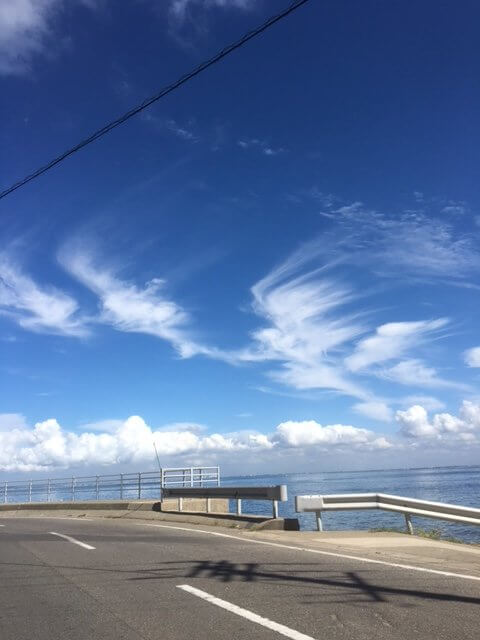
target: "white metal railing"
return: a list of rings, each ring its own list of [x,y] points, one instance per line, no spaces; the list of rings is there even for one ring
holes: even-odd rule
[[[20,480],[0,482],[0,501],[6,503],[57,502],[83,500],[88,501],[93,500],[159,498],[164,487],[178,486],[185,487],[201,487],[207,484],[220,485],[220,472],[219,467],[183,467],[181,468],[164,468],[158,471],[77,477],[30,480],[26,481]]]
[[[242,511],[241,506],[243,500],[267,500],[272,502],[273,517],[278,518],[278,501],[287,501],[287,489],[286,485],[278,485],[276,486],[250,487],[215,487],[193,488],[165,488],[163,491],[163,498],[177,498],[179,511],[183,510],[183,498],[206,498],[207,501],[206,508],[208,514],[210,511],[210,502],[211,498],[217,498],[232,499],[236,500],[236,511],[237,515],[241,515]]]
[[[459,523],[480,525],[480,509],[444,503],[434,502],[380,493],[367,493],[363,494],[340,494],[295,496],[296,512],[315,512],[317,520],[317,527],[319,531],[323,531],[322,518],[322,512],[327,511],[378,509],[394,512],[402,513],[405,517],[407,531],[413,535],[412,515],[445,520]]]

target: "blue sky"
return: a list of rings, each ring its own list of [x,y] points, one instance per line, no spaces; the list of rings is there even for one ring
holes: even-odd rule
[[[153,466],[153,439],[165,464],[220,463],[227,472],[287,471],[476,463],[480,452],[479,211],[478,3],[321,2],[313,1],[173,94],[0,203],[0,475]],[[4,188],[168,83],[276,11],[281,4],[267,0],[147,0],[118,3],[108,0],[0,0],[1,182]]]

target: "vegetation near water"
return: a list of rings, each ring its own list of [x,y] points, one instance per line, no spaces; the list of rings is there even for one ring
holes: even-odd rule
[[[423,529],[415,527],[414,530],[414,535],[417,536],[434,540],[463,544],[469,544],[473,546],[480,546],[480,545],[468,542],[458,538],[446,535],[439,529]],[[395,527],[379,527],[377,528],[371,528],[369,532],[391,532],[409,535],[404,529]]]

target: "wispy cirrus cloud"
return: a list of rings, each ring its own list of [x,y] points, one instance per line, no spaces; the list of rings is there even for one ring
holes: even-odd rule
[[[409,350],[423,342],[429,337],[436,335],[440,329],[444,328],[450,322],[446,317],[433,320],[410,322],[394,322],[385,324],[378,327],[373,335],[364,338],[357,343],[353,353],[345,359],[345,364],[350,371],[361,371],[379,363],[399,358]]]
[[[446,388],[457,389],[465,391],[469,390],[468,385],[440,377],[437,371],[434,367],[428,366],[422,361],[415,358],[404,360],[389,368],[383,370],[378,373],[379,376],[391,381],[404,385],[415,387],[438,388]]]
[[[35,332],[77,337],[86,337],[90,332],[88,326],[88,319],[81,315],[78,303],[73,297],[52,286],[39,285],[29,275],[25,274],[9,256],[0,254],[0,314],[8,317],[24,329]]]
[[[245,150],[252,149],[256,150],[264,155],[269,156],[275,156],[284,153],[286,150],[282,147],[275,147],[264,140],[256,138],[244,138],[237,141],[237,145],[241,148]]]
[[[129,281],[121,279],[114,270],[103,265],[88,251],[70,246],[67,251],[65,247],[59,254],[59,261],[69,273],[98,297],[100,311],[95,320],[100,323],[107,324],[119,331],[130,333],[141,333],[157,337],[171,344],[181,357],[186,358],[201,354],[221,358],[222,354],[219,350],[198,343],[191,336],[191,318],[187,311],[167,295],[165,281],[159,278],[155,278],[141,286]]]

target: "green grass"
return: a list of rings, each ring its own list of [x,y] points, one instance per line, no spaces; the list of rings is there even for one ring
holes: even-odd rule
[[[440,529],[422,529],[414,526],[414,535],[430,539],[451,542],[461,544],[473,544],[451,536],[444,535]],[[370,529],[370,532],[388,532],[399,533],[409,535],[405,529],[393,527],[379,527]]]

